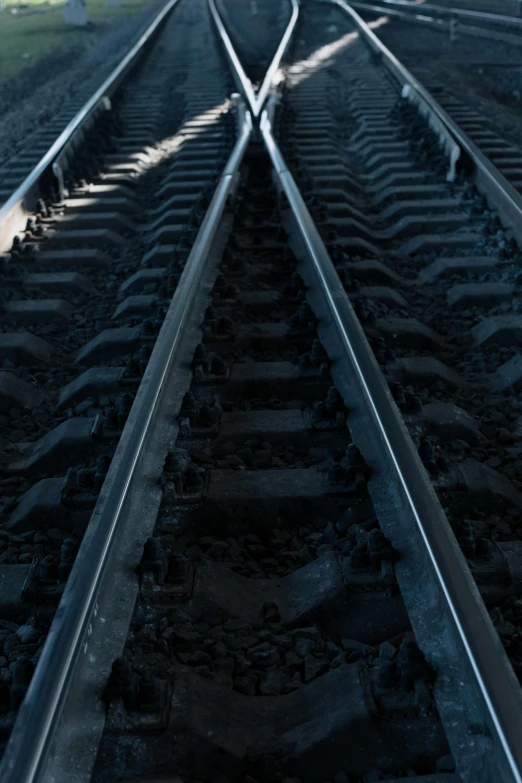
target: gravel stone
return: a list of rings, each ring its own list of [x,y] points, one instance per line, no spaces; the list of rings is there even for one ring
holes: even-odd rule
[[[294,631],[296,637],[311,640],[315,643],[321,639],[321,633],[319,629],[314,627],[308,627],[306,628],[299,628]]]
[[[203,651],[197,651],[191,655],[189,661],[192,665],[197,666],[205,665],[211,662],[211,656]]]
[[[213,659],[220,659],[225,658],[229,655],[229,651],[227,647],[220,641],[219,641],[211,647],[211,652]]]
[[[305,658],[304,675],[304,681],[305,683],[309,682],[317,676],[326,673],[329,668],[329,662],[325,659],[318,659],[310,654]]]
[[[234,682],[232,675],[228,672],[222,670],[214,673],[214,682],[225,687],[229,688],[233,688]]]
[[[23,644],[27,644],[34,641],[38,639],[40,635],[40,633],[37,629],[30,625],[26,624],[19,627],[17,632],[17,636]]]
[[[285,653],[284,661],[286,666],[289,668],[294,667],[302,667],[303,663],[303,659],[293,651],[288,651],[290,652]]]
[[[248,650],[247,655],[248,659],[252,662],[253,665],[263,668],[267,668],[279,662],[279,654],[276,649],[275,649],[266,643],[263,644]]]
[[[232,657],[225,658],[219,659],[213,661],[211,665],[212,671],[216,672],[219,671],[223,671],[232,674],[235,670],[235,659]]]
[[[245,636],[252,632],[252,627],[247,623],[241,620],[237,619],[228,619],[224,624],[223,628],[227,633],[231,633],[237,636]]]
[[[235,640],[235,643],[232,649],[237,650],[246,650],[250,648],[254,647],[259,644],[259,640],[257,636],[244,636],[246,637],[241,637]]]
[[[380,645],[379,650],[379,657],[387,660],[391,660],[397,655],[397,650],[390,642],[386,641]]]
[[[245,674],[250,668],[252,664],[245,656],[244,653],[240,652],[235,654],[235,661],[234,670],[235,674],[239,676]]]
[[[275,666],[271,667],[261,674],[260,683],[260,692],[264,695],[277,695],[281,693],[285,683],[285,677],[280,667]]]
[[[255,684],[247,677],[243,676],[239,676],[234,679],[233,684],[235,690],[248,696],[255,696],[256,692]]]
[[[342,639],[341,642],[342,649],[346,652],[352,652],[356,651],[364,654],[369,648],[369,646],[356,640],[350,639]]]
[[[313,640],[307,638],[297,637],[294,644],[294,649],[297,656],[304,659],[313,651],[315,644]]]

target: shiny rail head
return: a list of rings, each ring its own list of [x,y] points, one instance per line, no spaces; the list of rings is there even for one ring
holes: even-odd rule
[[[499,779],[513,783],[522,783],[522,754],[519,737],[522,720],[522,698],[513,672],[458,545],[454,542],[449,523],[438,501],[426,484],[418,465],[418,456],[412,447],[398,414],[393,408],[385,383],[367,349],[364,336],[320,236],[273,136],[271,118],[275,105],[274,100],[263,113],[260,127],[263,139],[296,222],[302,244],[315,270],[315,276],[331,321],[335,326],[365,400],[365,404],[386,454],[388,462],[417,534],[417,540],[427,555],[438,592],[444,604],[469,675],[473,676],[473,688],[483,703],[479,714],[486,716],[495,744],[496,758],[502,760],[502,769],[498,769]],[[491,668],[491,660],[498,660],[498,666]]]
[[[239,59],[217,9],[214,0],[208,0],[208,4],[218,32],[223,43],[227,57],[229,61],[238,90],[242,93],[248,104],[252,113],[253,117],[257,116],[255,112],[256,106],[256,99],[254,90],[252,84],[248,78]]]

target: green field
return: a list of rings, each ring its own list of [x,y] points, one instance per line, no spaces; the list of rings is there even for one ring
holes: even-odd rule
[[[63,15],[63,0],[26,0],[22,3],[11,0],[4,0],[4,6],[0,13],[0,84],[18,74],[28,66],[34,66],[40,56],[77,48],[79,53],[97,41],[104,28],[130,16],[148,6],[152,6],[155,0],[124,0],[119,8],[108,8],[105,0],[86,0],[88,19],[90,24],[84,28],[76,28],[66,24]]]

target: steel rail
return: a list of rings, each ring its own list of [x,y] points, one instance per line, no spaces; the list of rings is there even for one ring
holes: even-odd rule
[[[288,48],[299,14],[299,5],[298,0],[290,0],[292,7],[292,13],[284,34],[257,93],[246,74],[234,48],[217,8],[215,0],[207,1],[233,71],[236,85],[248,102],[253,117],[257,119],[260,114],[270,90],[273,85],[282,59]]]
[[[6,241],[12,241],[12,236],[23,228],[25,217],[24,202],[33,190],[64,148],[89,119],[103,100],[112,96],[122,81],[143,53],[146,45],[180,0],[169,0],[138,40],[107,78],[64,129],[30,173],[4,204],[0,208],[0,252],[6,248]]]
[[[291,0],[292,8],[292,12],[290,20],[274,57],[266,73],[261,86],[256,96],[256,110],[255,117],[259,116],[269,92],[272,87],[282,59],[288,48],[299,14],[299,5],[298,0]]]
[[[244,111],[240,135],[226,165],[187,261],[150,359],[148,367],[130,413],[109,471],[65,589],[32,680],[20,710],[0,766],[0,780],[4,783],[35,783],[61,779],[50,774],[45,765],[57,752],[54,741],[54,734],[80,659],[90,653],[87,643],[95,627],[103,623],[97,602],[114,550],[114,542],[119,529],[125,521],[125,505],[152,432],[152,422],[168,377],[179,358],[180,343],[188,322],[193,301],[198,292],[202,271],[229,197],[236,185],[236,176],[252,132],[252,123],[249,112]],[[113,595],[112,600],[117,602],[119,596]]]
[[[400,417],[392,404],[386,383],[370,351],[364,335],[325,247],[273,136],[269,115],[266,109],[262,116],[260,130],[280,183],[297,223],[300,236],[315,272],[316,281],[327,304],[328,320],[332,321],[339,337],[343,353],[347,357],[365,399],[365,406],[394,472],[409,514],[415,522],[418,539],[428,554],[433,577],[436,581],[456,630],[460,649],[467,658],[470,673],[474,677],[484,703],[484,709],[501,750],[501,766],[498,771],[501,780],[522,781],[522,748],[519,741],[522,724],[522,702],[519,686],[465,561],[456,542],[449,523],[436,497],[430,490],[430,484]]]
[[[364,38],[389,71],[402,86],[409,85],[417,91],[433,112],[443,123],[458,144],[475,166],[477,185],[497,210],[504,222],[512,231],[518,240],[522,242],[522,197],[514,187],[442,107],[431,94],[395,56],[382,42],[350,5],[342,0],[316,0],[316,2],[323,2],[336,5],[349,15]]]
[[[225,48],[226,54],[232,69],[235,82],[238,89],[246,100],[255,119],[258,116],[255,111],[256,107],[256,98],[254,89],[243,68],[217,10],[214,0],[208,0],[208,5],[222,41]]]

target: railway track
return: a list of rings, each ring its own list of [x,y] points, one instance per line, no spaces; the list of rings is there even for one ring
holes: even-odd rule
[[[16,140],[12,137],[8,146],[0,152],[0,207],[4,204],[35,168],[43,156],[102,85],[106,84],[118,62],[117,54],[108,49],[104,56],[100,54],[91,61],[92,74],[85,82],[75,85],[72,96],[68,93],[57,107],[47,105],[47,96],[45,91],[40,97],[41,105],[38,118],[34,118],[30,124],[31,132]],[[150,7],[122,27],[118,33],[112,35],[112,44],[121,51],[120,58],[128,47],[128,34],[136,37],[136,48],[143,53],[147,48],[143,41],[151,27],[161,21],[162,13],[157,8]],[[163,10],[168,12],[168,3]],[[9,136],[14,132],[9,128]]]
[[[96,119],[84,144],[54,169],[63,192],[38,205],[38,213],[4,259],[4,345],[14,345],[3,367],[4,436],[15,442],[6,451],[0,593],[4,754],[0,774],[4,781],[219,781],[395,781],[520,780],[520,651],[522,462],[519,453],[518,246],[511,229],[518,216],[517,193],[409,75],[409,99],[401,98],[404,68],[372,56],[372,34],[342,3],[309,5],[300,14],[298,39],[287,51],[298,7],[287,8],[290,25],[257,95],[233,49],[246,19],[227,6],[228,27],[215,5],[178,3],[133,83],[119,88],[112,113]],[[277,100],[278,60],[285,55],[286,81]],[[229,97],[232,78],[250,105]],[[69,300],[44,299],[44,291],[65,291]]]
[[[500,6],[496,4],[488,8],[484,6],[471,8],[433,3],[417,3],[400,0],[382,0],[376,3],[355,1],[350,6],[365,13],[384,13],[390,18],[430,27],[434,30],[454,37],[461,35],[501,41],[517,46],[521,43],[522,22],[519,5]]]
[[[159,17],[163,29],[139,74],[112,94],[112,110],[103,110],[81,141],[82,151],[70,154],[78,140],[72,137],[57,159],[62,177],[49,192],[37,179],[24,197],[34,201],[34,190],[42,188],[36,211],[3,258],[2,331],[0,335],[3,458],[2,473],[2,638],[5,660],[2,699],[4,743],[12,727],[14,716],[40,654],[49,623],[55,611],[143,375],[174,289],[235,137],[235,122],[230,113],[230,88],[204,3]],[[18,191],[3,209],[3,237],[23,219],[23,203]],[[22,658],[19,675],[8,667]],[[26,626],[26,634],[12,633],[17,624]],[[45,180],[52,156],[46,166],[39,164]]]
[[[461,131],[469,140],[500,172],[505,179],[520,193],[522,182],[521,178],[522,152],[519,140],[511,128],[503,128],[496,113],[497,106],[488,95],[489,103],[477,110],[476,105],[483,97],[479,88],[473,96],[473,89],[469,95],[466,87],[462,87],[462,74],[458,67],[474,57],[468,43],[458,41],[448,47],[448,71],[445,77],[441,74],[435,75],[432,68],[425,67],[426,57],[430,57],[429,46],[418,50],[418,57],[413,57],[408,65],[420,82],[436,100],[441,110],[457,123]],[[411,27],[398,25],[394,33],[400,42],[402,36],[407,40]],[[514,49],[508,49],[502,62],[502,67],[506,66],[508,71],[514,53]],[[395,50],[395,42],[392,36],[392,41],[386,44]],[[499,52],[498,43],[489,52]],[[482,54],[483,59],[487,62],[489,54]],[[478,73],[480,78],[483,68],[480,64]],[[434,41],[435,49],[440,45]],[[404,49],[400,56],[404,59]]]
[[[495,128],[494,122],[488,123],[480,112],[466,104],[464,100],[440,80],[432,77],[425,71],[418,69],[419,77],[444,110],[457,121],[462,129],[516,190],[520,193],[522,189],[522,150],[516,142],[507,138]]]

